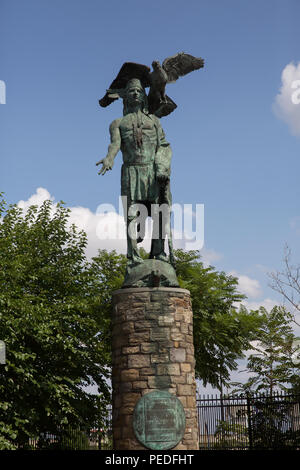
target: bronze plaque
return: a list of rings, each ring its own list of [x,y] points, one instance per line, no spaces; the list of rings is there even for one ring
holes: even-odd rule
[[[160,450],[171,449],[177,445],[184,435],[185,431],[185,413],[182,404],[178,398],[166,391],[154,391],[143,396],[136,404],[133,415],[133,426],[136,437],[144,446],[151,449]]]

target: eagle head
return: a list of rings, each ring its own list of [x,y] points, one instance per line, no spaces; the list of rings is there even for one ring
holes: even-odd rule
[[[161,68],[160,62],[158,61],[153,61],[152,64],[153,69],[156,70]]]

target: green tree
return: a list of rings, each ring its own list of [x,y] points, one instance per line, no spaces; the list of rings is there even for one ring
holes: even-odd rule
[[[214,449],[222,448],[220,449],[229,448],[245,448],[249,445],[248,432],[247,426],[239,423],[233,420],[231,421],[219,421],[214,434],[215,440],[213,447]]]
[[[254,339],[260,320],[258,312],[248,312],[242,305],[238,311],[236,306],[245,296],[238,292],[238,279],[222,271],[218,272],[212,266],[206,267],[202,262],[198,251],[191,251],[175,250],[177,274],[181,287],[190,290],[191,294],[193,312],[195,357],[196,361],[196,376],[203,381],[204,385],[208,383],[222,391],[223,385],[228,385],[231,371],[237,369],[238,365],[237,360],[244,357],[244,351],[250,348],[250,341]]]
[[[6,343],[7,359],[5,365],[0,365],[0,447],[7,448],[28,443],[28,437],[46,432],[55,432],[59,427],[89,425],[101,418],[101,410],[111,397],[108,384],[110,356],[106,339],[108,335],[108,320],[102,307],[106,301],[105,294],[100,291],[95,265],[86,261],[85,250],[87,240],[84,232],[78,232],[74,226],[68,227],[68,210],[60,203],[53,212],[51,202],[46,200],[40,208],[33,206],[25,213],[15,205],[8,206],[1,200],[0,213],[0,338]],[[99,395],[90,395],[84,387],[97,383]]]
[[[268,274],[271,280],[270,287],[274,290],[282,295],[284,301],[292,315],[292,320],[299,328],[300,324],[299,320],[300,308],[300,264],[295,264],[292,260],[292,252],[287,244],[284,251],[283,266],[282,271],[272,272]],[[292,362],[290,382],[292,389],[295,393],[300,393],[300,372],[299,368],[300,362],[300,337],[292,344],[291,351],[291,362]]]
[[[247,370],[251,375],[246,384],[236,383],[231,385],[238,386],[240,390],[249,391],[262,391],[272,395],[276,389],[287,390],[297,377],[297,368],[299,376],[299,367],[295,363],[293,358],[296,351],[295,344],[295,335],[291,326],[292,316],[284,307],[276,306],[268,312],[264,307],[260,307],[259,312],[261,319],[261,325],[257,332],[256,341],[252,344],[252,348],[255,352],[249,356],[247,364]]]

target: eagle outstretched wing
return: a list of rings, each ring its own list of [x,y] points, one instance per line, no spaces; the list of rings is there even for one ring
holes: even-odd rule
[[[202,58],[198,58],[188,54],[183,52],[175,54],[175,55],[165,59],[162,64],[162,68],[166,73],[168,77],[168,83],[176,81],[180,76],[183,76],[193,71],[204,67],[204,61]]]

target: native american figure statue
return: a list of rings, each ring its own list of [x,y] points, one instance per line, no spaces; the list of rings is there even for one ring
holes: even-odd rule
[[[113,121],[110,126],[111,142],[109,146],[107,156],[95,164],[102,164],[99,174],[103,175],[113,167],[114,159],[120,149],[123,156],[123,162],[121,178],[121,192],[127,229],[127,270],[123,287],[148,287],[159,286],[174,287],[178,286],[175,270],[170,223],[171,196],[170,187],[170,166],[172,153],[171,148],[165,137],[159,118],[170,114],[177,106],[165,93],[166,84],[175,81],[180,77],[204,66],[204,60],[184,53],[180,53],[165,60],[162,65],[157,61],[152,62],[153,72],[147,66],[129,62],[124,63],[119,73],[99,103],[104,108],[119,98],[123,98],[123,117]],[[153,230],[149,260],[142,260],[137,246],[143,239],[147,214],[153,218]],[[169,256],[165,253],[165,242],[168,238]],[[149,94],[144,90],[150,86]]]

